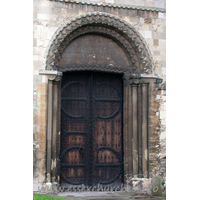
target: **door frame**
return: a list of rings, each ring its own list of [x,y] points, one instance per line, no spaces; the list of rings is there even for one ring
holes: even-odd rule
[[[159,142],[159,138],[156,134],[155,125],[159,124],[158,119],[152,111],[156,108],[155,93],[155,89],[157,86],[155,83],[156,75],[153,75],[153,60],[148,46],[143,38],[137,30],[125,21],[116,16],[110,14],[97,12],[95,13],[88,13],[82,16],[77,17],[71,20],[57,30],[51,42],[47,52],[45,69],[55,72],[55,75],[48,75],[47,108],[46,161],[46,182],[50,183],[54,182],[58,184],[60,180],[59,173],[59,149],[60,143],[59,139],[60,133],[60,93],[62,72],[88,70],[109,72],[112,73],[119,73],[123,75],[123,127],[124,167],[124,183],[130,183],[133,177],[143,178],[149,178],[153,173],[154,168],[159,168],[155,160],[158,153],[158,149],[154,150],[152,146],[151,161],[150,160],[150,145],[155,146],[155,140]],[[111,68],[98,66],[68,66],[64,69],[59,68],[58,64],[60,57],[66,46],[75,38],[84,34],[91,33],[102,34],[111,38],[119,44],[125,52],[131,64],[127,70],[120,67]]]
[[[123,145],[124,173],[124,183],[127,183],[130,179],[134,177],[143,178],[149,178],[149,163],[150,165],[149,158],[149,97],[151,96],[150,91],[154,90],[155,86],[155,77],[150,77],[146,78],[142,77],[135,78],[132,74],[124,74],[122,78],[123,80],[123,126]],[[54,182],[59,184],[60,180],[60,171],[59,166],[60,162],[59,158],[60,154],[60,132],[61,88],[61,76],[57,77],[52,80],[52,75],[48,81],[48,97],[47,120],[47,161],[46,159],[47,172],[49,169],[49,174],[47,173],[47,183],[51,183]]]

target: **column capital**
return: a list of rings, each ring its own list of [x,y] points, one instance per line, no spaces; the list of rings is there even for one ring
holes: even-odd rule
[[[48,79],[49,80],[54,81],[58,81],[56,82],[60,81],[63,74],[64,73],[59,71],[53,70],[46,70],[40,69],[39,71],[39,75],[47,75]]]

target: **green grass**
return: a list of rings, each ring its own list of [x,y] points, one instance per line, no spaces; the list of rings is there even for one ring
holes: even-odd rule
[[[33,194],[33,200],[68,200],[68,199],[61,197],[55,197],[47,195],[41,194]]]

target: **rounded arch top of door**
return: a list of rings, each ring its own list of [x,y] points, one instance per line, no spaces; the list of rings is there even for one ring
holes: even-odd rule
[[[47,52],[46,59],[46,69],[50,70],[67,71],[75,71],[88,70],[110,72],[125,74],[126,73],[132,73],[143,74],[141,73],[151,74],[153,70],[153,60],[148,46],[143,38],[139,32],[133,27],[125,21],[118,17],[114,15],[106,13],[100,12],[96,12],[92,13],[88,13],[84,15],[78,16],[65,23],[56,31],[50,44]],[[97,54],[90,55],[91,57],[90,61],[85,67],[81,61],[85,61],[88,59],[81,57],[80,53],[78,58],[71,58],[76,60],[78,62],[72,63],[63,64],[63,54],[68,50],[68,45],[72,45],[73,41],[79,40],[84,38],[86,34],[98,35],[101,39],[102,37],[106,38],[105,43],[109,40],[114,42],[113,47],[111,53],[118,49],[121,54],[118,58],[124,57],[119,61],[123,62],[123,67],[121,64],[117,64],[112,60],[114,55],[107,60],[103,58],[104,62],[104,65],[98,62],[94,62],[101,57],[97,57]],[[115,42],[118,46],[115,50],[114,45]],[[101,43],[96,46],[93,46],[93,49],[98,47]],[[69,56],[66,62],[70,61]],[[90,51],[89,45],[87,51]],[[121,55],[125,53],[125,57]],[[99,51],[96,49],[99,54]],[[110,59],[110,62],[107,61]]]
[[[131,64],[131,60],[127,56],[125,52],[116,42],[109,38],[101,35],[93,34],[87,34],[80,36],[72,41],[67,46],[61,55],[60,60],[58,65],[60,71],[79,71],[83,70],[100,71],[110,71],[110,72],[114,71],[118,73],[127,72],[129,71],[129,67]]]

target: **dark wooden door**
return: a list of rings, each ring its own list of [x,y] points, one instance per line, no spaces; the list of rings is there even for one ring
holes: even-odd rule
[[[61,90],[61,153],[60,157],[61,165],[61,182],[73,185],[80,185],[82,184],[92,186],[97,185],[98,183],[106,185],[111,184],[118,185],[122,183],[123,175],[123,168],[122,115],[122,79],[120,75],[108,74],[106,73],[80,72],[78,73],[67,73],[63,75]]]

